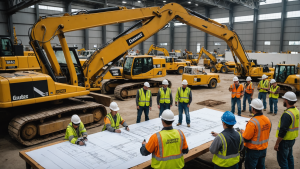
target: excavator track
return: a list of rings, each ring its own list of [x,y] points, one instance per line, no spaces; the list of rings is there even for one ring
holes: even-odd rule
[[[37,137],[38,135],[37,133],[34,138],[30,140],[26,140],[22,138],[21,133],[23,132],[22,129],[25,128],[25,125],[38,124],[42,124],[48,120],[52,118],[57,119],[55,118],[61,117],[67,113],[78,112],[78,111],[85,112],[85,114],[92,113],[94,112],[89,110],[101,109],[101,116],[98,120],[88,124],[85,124],[85,128],[88,129],[93,128],[99,126],[103,124],[102,120],[106,114],[106,110],[104,106],[95,102],[85,101],[73,98],[69,98],[66,103],[55,105],[49,105],[46,107],[33,111],[29,114],[19,115],[13,118],[10,122],[8,126],[8,131],[11,137],[19,142],[24,145],[29,146],[35,145],[44,142],[55,139],[61,137],[65,135],[65,129]],[[64,117],[70,119],[71,115],[67,117]],[[35,130],[39,129],[36,126]]]
[[[117,86],[114,91],[114,95],[117,99],[124,100],[125,100],[131,97],[135,96],[136,95],[132,95],[128,96],[128,90],[137,90],[143,87],[144,86],[144,82],[136,82],[134,83],[130,83],[122,84]],[[150,86],[150,88],[154,87],[158,87],[162,86],[162,81],[150,80],[146,81],[149,82]],[[169,84],[169,88],[171,88],[172,84],[171,81],[168,80]],[[153,92],[152,92],[152,94],[158,94]]]
[[[287,84],[283,83],[277,83],[277,84],[280,88],[279,96],[281,97],[282,96],[288,91],[292,91],[292,92],[296,93],[296,88],[292,85]]]

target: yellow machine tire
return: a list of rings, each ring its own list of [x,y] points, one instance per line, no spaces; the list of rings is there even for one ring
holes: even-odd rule
[[[184,71],[184,68],[183,67],[179,67],[177,70],[177,74],[182,75]]]
[[[209,88],[216,88],[217,86],[217,80],[215,79],[211,79],[208,85]]]
[[[213,66],[210,68],[210,72],[213,73],[217,73],[218,70],[217,69],[215,66]]]
[[[228,73],[228,69],[227,66],[222,66],[220,72],[223,73]]]

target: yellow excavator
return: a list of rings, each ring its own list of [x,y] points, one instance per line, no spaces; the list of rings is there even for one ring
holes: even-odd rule
[[[102,81],[104,76],[117,61],[126,54],[128,50],[149,38],[163,28],[167,24],[174,19],[200,30],[225,41],[230,48],[235,59],[239,59],[241,65],[235,69],[235,74],[239,76],[244,77],[251,75],[260,76],[267,73],[258,68],[254,67],[248,60],[240,40],[237,34],[226,26],[204,16],[194,11],[187,9],[176,3],[169,3],[162,7],[152,7],[133,9],[127,9],[124,7],[112,7],[99,9],[87,10],[81,12],[73,15],[67,13],[62,16],[54,17],[41,17],[31,28],[29,37],[31,45],[41,68],[41,72],[26,71],[22,71],[11,73],[0,73],[0,100],[1,126],[8,123],[8,131],[11,137],[22,144],[29,146],[44,142],[64,135],[67,124],[70,120],[71,115],[75,113],[79,115],[87,128],[89,128],[101,125],[101,119],[106,114],[106,110],[103,105],[93,101],[84,101],[78,97],[82,98],[92,92]],[[96,50],[90,58],[81,66],[78,58],[74,58],[70,51],[65,37],[65,33],[95,27],[127,22],[138,21],[133,25],[115,38]],[[147,56],[127,57],[123,67],[123,73],[126,79],[144,78],[146,79],[158,75],[163,75],[167,72],[164,67],[165,59],[154,61],[153,57],[146,55]],[[131,92],[136,92],[136,89],[143,87],[140,82],[119,85],[115,89],[115,95],[117,90],[120,95],[127,95]],[[63,55],[57,57],[55,52],[51,45],[51,41],[56,36],[58,37]],[[151,84],[159,87],[159,83],[156,82]]]
[[[173,52],[169,52],[163,47],[157,46],[153,44],[152,44],[149,49],[147,53],[147,55],[154,55],[153,51],[161,51],[164,55],[164,57],[166,61],[166,67],[167,73],[176,73],[182,75],[184,70],[185,65],[186,66],[190,66],[191,63],[189,61],[181,60],[183,59],[178,59],[175,54],[177,53]]]
[[[32,70],[39,71],[40,67],[33,51],[24,51],[24,47],[23,47],[22,43],[18,43],[18,41],[15,30],[15,26],[14,29],[14,44],[9,37],[5,36],[0,36],[0,73],[5,72],[13,72],[23,70]]]
[[[235,69],[235,62],[231,61],[229,61],[223,60],[219,61],[209,52],[203,47],[202,47],[199,53],[198,53],[200,58],[203,54],[203,53],[209,57],[209,59],[206,59],[206,57],[203,61],[203,64],[205,68],[210,69],[211,74],[212,73],[216,73],[218,72],[222,73],[233,72]]]

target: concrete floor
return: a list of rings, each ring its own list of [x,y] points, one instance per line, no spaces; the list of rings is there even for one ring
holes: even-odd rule
[[[225,104],[219,105],[214,107],[214,108],[226,111],[231,109],[230,106],[230,101],[231,95],[228,90],[229,86],[233,83],[231,79],[235,76],[231,73],[227,74],[220,74],[221,80],[216,89],[210,89],[205,86],[198,87],[192,88],[193,96],[193,101],[190,107],[190,111],[197,110],[206,107],[195,103],[210,99],[227,102]],[[12,140],[8,134],[3,134],[3,132],[0,136],[0,169],[18,169],[25,168],[25,164],[24,160],[19,157],[19,151],[39,146],[44,145],[57,141],[64,139],[62,138],[56,139],[45,143],[30,147],[23,146],[14,140]],[[275,144],[276,140],[275,134],[279,119],[284,110],[283,103],[282,99],[279,99],[278,107],[279,111],[277,116],[273,116],[266,114],[269,110],[269,105],[267,110],[263,113],[272,120],[272,129],[267,153],[266,162],[266,168],[274,169],[279,168],[276,157],[276,152],[273,148]],[[119,112],[129,125],[135,123],[137,114],[136,112],[135,99],[131,99],[127,101],[113,100],[118,103],[120,108]],[[181,75],[167,75],[166,78],[172,81],[172,92],[174,98],[175,96],[176,90],[181,84]],[[293,151],[295,164],[295,168],[300,168],[300,142],[298,137],[294,146]],[[149,114],[150,115],[150,119],[157,118],[159,113],[156,102],[156,96],[153,96],[153,107]],[[211,162],[212,158],[211,153],[206,153],[199,158],[201,158]],[[103,126],[96,128],[88,130],[89,134],[100,132]],[[174,106],[170,109],[178,116],[178,107]],[[258,98],[258,91],[255,89],[254,98]],[[247,111],[242,113],[243,115],[248,116],[249,112]],[[296,102],[296,106],[300,107],[300,101]],[[142,121],[144,121],[144,116],[142,116]],[[159,80],[163,80],[164,78],[160,78]],[[300,100],[300,96],[298,96],[298,100]]]

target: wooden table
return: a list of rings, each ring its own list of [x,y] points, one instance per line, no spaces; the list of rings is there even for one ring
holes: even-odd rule
[[[44,169],[43,167],[36,162],[30,157],[25,153],[28,152],[45,147],[57,144],[63,142],[67,141],[65,140],[61,140],[63,141],[58,141],[53,143],[41,146],[38,147],[25,150],[19,152],[20,157],[25,160],[26,164],[26,169],[30,169],[31,167],[35,169]],[[210,141],[190,150],[189,149],[189,153],[184,155],[185,162],[191,161],[192,160],[203,154],[204,154],[209,151],[210,144],[214,141]],[[132,169],[136,169],[149,168],[151,165],[151,160],[150,160],[136,166],[132,167]],[[211,109],[219,111],[223,111],[224,110],[220,110],[208,107]],[[247,116],[242,116],[245,117]],[[248,116],[247,118],[249,118]]]

